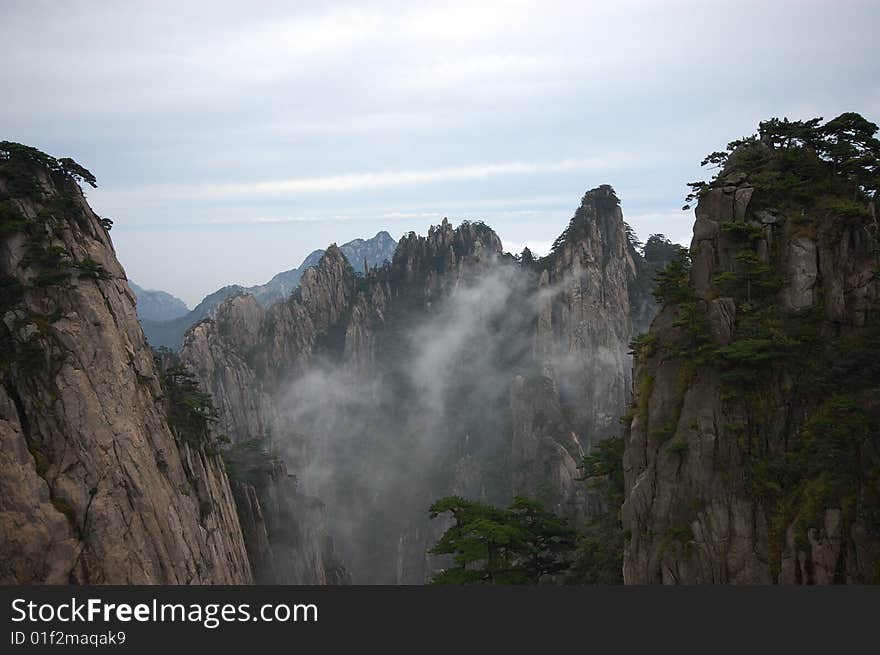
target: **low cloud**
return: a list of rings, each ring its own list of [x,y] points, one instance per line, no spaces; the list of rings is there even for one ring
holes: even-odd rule
[[[498,263],[472,280],[463,279],[446,299],[438,299],[413,313],[397,313],[380,334],[376,362],[363,371],[348,361],[317,359],[282,391],[278,405],[279,415],[273,432],[276,446],[300,479],[302,490],[326,502],[328,526],[357,582],[422,582],[431,567],[425,556],[443,529],[441,523],[428,519],[428,506],[443,495],[456,494],[502,504],[510,500],[511,486],[509,464],[510,438],[508,392],[512,377],[530,367],[531,326],[539,307],[528,300],[536,289],[533,274],[511,265]]]
[[[601,171],[619,167],[619,162],[603,158],[567,159],[555,161],[515,161],[424,169],[371,172],[243,183],[192,187],[184,192],[190,195],[211,198],[254,196],[281,196],[308,193],[333,193],[454,181],[471,180],[505,176],[542,174],[575,171]]]

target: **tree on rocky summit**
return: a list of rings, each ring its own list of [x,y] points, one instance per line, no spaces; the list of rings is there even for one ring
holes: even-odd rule
[[[678,244],[674,243],[662,234],[654,234],[649,236],[643,247],[643,256],[648,262],[665,264],[672,261],[678,257],[680,248]]]
[[[851,195],[853,201],[876,201],[880,190],[880,142],[877,138],[878,126],[856,112],[846,112],[824,123],[822,118],[792,121],[787,118],[772,118],[759,124],[757,134],[728,143],[726,150],[711,153],[702,162],[703,166],[711,165],[718,169],[718,174],[710,180],[689,183],[690,192],[686,198],[683,209],[690,209],[692,203],[708,190],[726,183],[719,176],[735,162],[734,169],[747,175],[754,186],[778,193],[793,191],[816,195],[823,189],[832,192],[844,192]]]

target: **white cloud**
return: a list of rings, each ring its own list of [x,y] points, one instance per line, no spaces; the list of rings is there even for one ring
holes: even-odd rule
[[[5,2],[0,32],[3,138],[29,143],[58,156],[73,156],[97,175],[101,187],[88,193],[97,211],[118,221],[113,235],[125,263],[140,282],[158,285],[156,261],[173,271],[196,267],[218,283],[233,274],[223,248],[235,253],[253,244],[236,277],[281,270],[313,248],[388,226],[420,230],[441,217],[482,219],[519,245],[550,240],[564,228],[585,189],[607,182],[618,190],[628,220],[643,239],[657,231],[686,244],[694,217],[677,211],[687,183],[703,174],[697,165],[705,153],[749,132],[769,116],[809,117],[857,110],[875,121],[880,110],[875,32],[880,10],[877,0],[815,0],[745,1],[734,10],[722,0],[505,0],[432,2],[425,0],[342,0],[333,3],[164,1],[117,3],[81,0],[64,11],[47,11],[47,2]],[[168,227],[199,226],[180,233],[180,250],[171,249]],[[190,285],[188,277],[171,272],[171,284]]]
[[[567,159],[555,161],[515,161],[424,169],[372,172],[241,183],[207,185],[178,189],[175,195],[193,196],[207,198],[222,198],[256,196],[280,196],[300,194],[345,192],[452,181],[470,180],[513,175],[533,175],[574,171],[605,171],[617,168],[622,164],[623,158],[590,158],[586,159]]]
[[[225,225],[256,224],[312,223],[336,220],[350,220],[352,217],[345,215],[315,215],[311,216],[263,216],[236,218],[237,217],[225,218],[216,218],[206,221],[211,224]]]

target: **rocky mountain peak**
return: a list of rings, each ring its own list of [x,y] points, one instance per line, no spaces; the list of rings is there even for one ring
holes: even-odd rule
[[[646,295],[632,286],[638,276],[619,206],[610,187],[588,192],[556,257],[525,265],[503,255],[501,241],[492,229],[477,220],[454,225],[446,218],[423,235],[403,235],[390,264],[357,276],[338,247],[331,246],[289,300],[260,313],[239,303],[250,318],[234,330],[220,319],[232,310],[221,305],[214,319],[194,327],[181,353],[216,400],[223,429],[236,441],[273,433],[276,447],[288,454],[293,472],[303,472],[303,487],[328,502],[328,525],[357,525],[345,548],[345,560],[356,570],[356,580],[422,582],[431,565],[424,555],[436,536],[424,513],[432,497],[461,492],[504,502],[517,492],[537,497],[549,507],[579,522],[594,508],[577,482],[579,459],[592,444],[612,433],[629,397],[631,364],[627,348],[636,318],[630,298]],[[392,517],[379,546],[362,546],[381,535],[368,519],[375,513]],[[366,474],[345,453],[362,448],[364,470],[388,470],[386,483]],[[407,498],[390,501],[394,484],[405,485]],[[399,504],[389,515],[387,502]]]
[[[599,262],[606,262],[616,259],[620,259],[631,265],[634,275],[635,267],[633,260],[635,253],[627,238],[627,232],[619,200],[611,186],[606,184],[588,191],[582,198],[581,203],[567,227],[554,243],[552,249],[553,253],[563,252],[563,266],[570,264],[572,256],[589,256]]]
[[[244,294],[252,295],[260,305],[266,308],[286,300],[297,288],[304,273],[318,264],[324,254],[324,249],[311,252],[298,267],[277,274],[265,284],[246,287],[239,285],[228,285],[208,295],[191,311],[170,320],[156,320],[143,311],[142,303],[138,305],[143,328],[152,346],[157,347],[163,346],[175,350],[179,349],[188,328],[211,315],[223,301],[235,295]],[[387,232],[383,231],[369,239],[355,239],[338,247],[355,270],[361,274],[374,269],[391,260],[397,243]]]
[[[430,227],[427,236],[421,236],[411,232],[401,238],[391,264],[392,278],[401,279],[407,284],[417,283],[424,286],[429,294],[453,288],[462,279],[478,270],[485,269],[502,253],[502,244],[496,233],[482,222],[464,221],[454,229],[446,217],[439,225]]]
[[[347,261],[346,257],[336,243],[333,243],[328,246],[319,262],[318,266],[327,265],[333,265],[343,261]]]
[[[307,269],[300,281],[300,286],[295,296],[300,301],[316,325],[324,329],[337,322],[345,315],[351,303],[357,284],[355,272],[343,253],[335,244],[330,244],[317,266]]]
[[[631,536],[626,545],[624,574],[628,583],[865,583],[877,581],[880,534],[876,511],[880,497],[878,415],[880,280],[877,276],[877,231],[871,206],[876,200],[855,177],[851,163],[841,162],[836,135],[830,151],[823,150],[828,133],[818,120],[793,123],[773,120],[760,124],[758,134],[706,159],[723,167],[710,182],[693,184],[698,202],[690,252],[679,257],[663,274],[656,290],[665,303],[647,335],[636,341],[636,397],[625,439],[623,525]]]
[[[592,208],[594,214],[601,210],[607,212],[613,211],[615,207],[619,206],[620,202],[613,187],[609,184],[603,184],[587,191],[582,198],[581,204],[581,208]]]

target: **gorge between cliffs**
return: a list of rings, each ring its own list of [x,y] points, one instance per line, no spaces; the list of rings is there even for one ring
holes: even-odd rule
[[[448,525],[429,519],[427,509],[436,498],[454,495],[496,505],[508,504],[515,495],[529,496],[580,525],[599,503],[579,480],[578,466],[591,445],[615,433],[631,387],[628,341],[646,327],[655,309],[650,292],[653,269],[629,242],[617,199],[609,186],[588,192],[551,259],[540,262],[505,255],[496,233],[482,223],[464,223],[454,229],[446,220],[423,237],[411,233],[400,240],[391,263],[358,276],[337,248],[331,247],[289,300],[264,310],[247,294],[230,300],[188,333],[179,356],[216,401],[219,429],[235,440],[266,439],[296,474],[299,491],[324,503],[326,524],[356,581],[384,583],[423,583],[441,566],[437,559],[427,554]]]
[[[764,122],[756,135],[709,156],[719,169],[710,181],[693,184],[696,220],[690,249],[653,234],[642,245],[626,223],[617,194],[607,183],[588,191],[547,256],[507,253],[493,229],[481,221],[441,222],[424,235],[404,234],[388,260],[352,262],[335,243],[298,272],[292,293],[270,302],[238,286],[186,330],[179,349],[150,348],[138,319],[135,296],[110,242],[112,222],[93,213],[80,186],[97,182],[81,165],[19,144],[0,142],[0,366],[0,581],[10,583],[135,584],[424,584],[457,570],[459,582],[872,584],[880,581],[880,354],[876,163],[864,176],[840,146],[860,138],[856,159],[880,153],[875,126],[854,113],[826,122]],[[528,548],[540,566],[531,570],[515,547]]]

